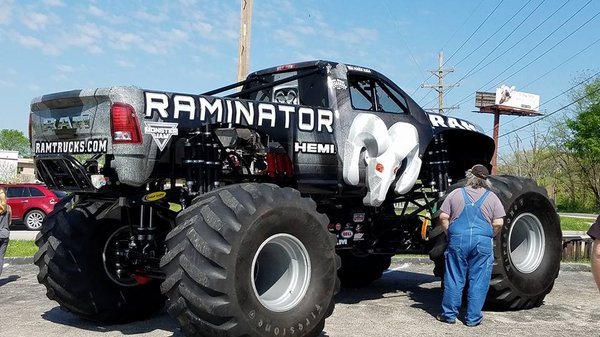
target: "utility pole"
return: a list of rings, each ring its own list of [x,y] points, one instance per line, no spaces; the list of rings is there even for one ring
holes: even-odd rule
[[[444,108],[443,99],[444,93],[444,89],[452,87],[459,86],[459,82],[451,85],[444,85],[444,77],[446,73],[450,73],[454,71],[454,69],[443,69],[443,53],[441,50],[438,55],[438,61],[439,65],[437,70],[431,70],[431,73],[438,78],[438,85],[429,85],[423,84],[422,87],[425,88],[431,88],[438,92],[438,108],[437,110],[441,115],[446,110],[456,109],[460,107],[455,106]],[[432,109],[426,109],[429,110],[434,110]]]
[[[249,64],[250,56],[250,38],[251,32],[252,10],[252,4],[253,0],[241,0],[241,16],[240,35],[239,44],[238,65],[237,80],[238,82],[243,81],[246,77],[248,73]]]

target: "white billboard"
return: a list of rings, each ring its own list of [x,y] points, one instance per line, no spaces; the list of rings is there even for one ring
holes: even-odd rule
[[[497,105],[538,112],[539,112],[540,99],[539,95],[532,94],[520,92],[516,91],[514,86],[510,87],[503,85],[501,87],[496,89],[495,104]]]

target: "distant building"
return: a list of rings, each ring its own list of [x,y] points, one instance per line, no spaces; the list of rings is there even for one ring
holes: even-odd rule
[[[16,182],[17,180],[18,155],[18,151],[0,150],[0,182],[9,183]]]
[[[29,158],[18,158],[18,151],[0,150],[0,183],[25,183],[36,182],[33,159]]]

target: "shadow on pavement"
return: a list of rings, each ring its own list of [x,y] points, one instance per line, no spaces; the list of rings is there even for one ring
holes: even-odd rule
[[[1,279],[0,280],[0,286],[2,286],[11,282],[13,282],[19,279],[21,277],[17,275],[12,275],[5,278]]]
[[[363,301],[374,300],[386,297],[406,296],[416,303],[410,306],[420,308],[434,317],[439,313],[442,299],[442,290],[440,287],[440,279],[430,274],[419,273],[397,270],[388,270],[381,278],[365,288],[343,288],[336,297],[336,303],[351,304],[355,304]],[[422,285],[436,282],[438,283],[424,288]]]
[[[179,329],[177,322],[169,316],[165,310],[164,310],[145,320],[139,321],[135,324],[128,323],[120,324],[105,324],[84,320],[72,314],[61,309],[57,306],[46,312],[41,315],[43,319],[55,323],[95,332],[112,332],[117,331],[124,335],[134,335],[142,333],[150,333],[157,330],[169,331],[173,332],[172,337],[183,337],[184,335]]]

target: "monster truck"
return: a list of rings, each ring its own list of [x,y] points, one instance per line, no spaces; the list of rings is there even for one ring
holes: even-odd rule
[[[373,69],[326,61],[314,61],[280,66],[252,73],[244,81],[198,95],[119,87],[61,92],[35,98],[31,103],[30,134],[38,177],[52,188],[71,192],[46,219],[36,240],[39,250],[33,259],[39,268],[38,280],[46,287],[48,297],[81,318],[105,322],[120,322],[146,318],[166,305],[169,313],[178,320],[187,336],[317,336],[334,309],[334,296],[341,285],[363,286],[381,277],[395,253],[428,253],[436,263],[435,275],[443,273],[442,255],[446,240],[437,223],[436,210],[448,191],[463,185],[464,171],[476,163],[490,163],[495,144],[478,126],[460,119],[425,112],[406,93],[386,77]],[[561,238],[558,216],[544,189],[529,179],[507,176],[489,177],[507,212],[505,227],[495,240],[495,263],[487,302],[501,308],[520,309],[539,305],[552,287],[559,270]]]

